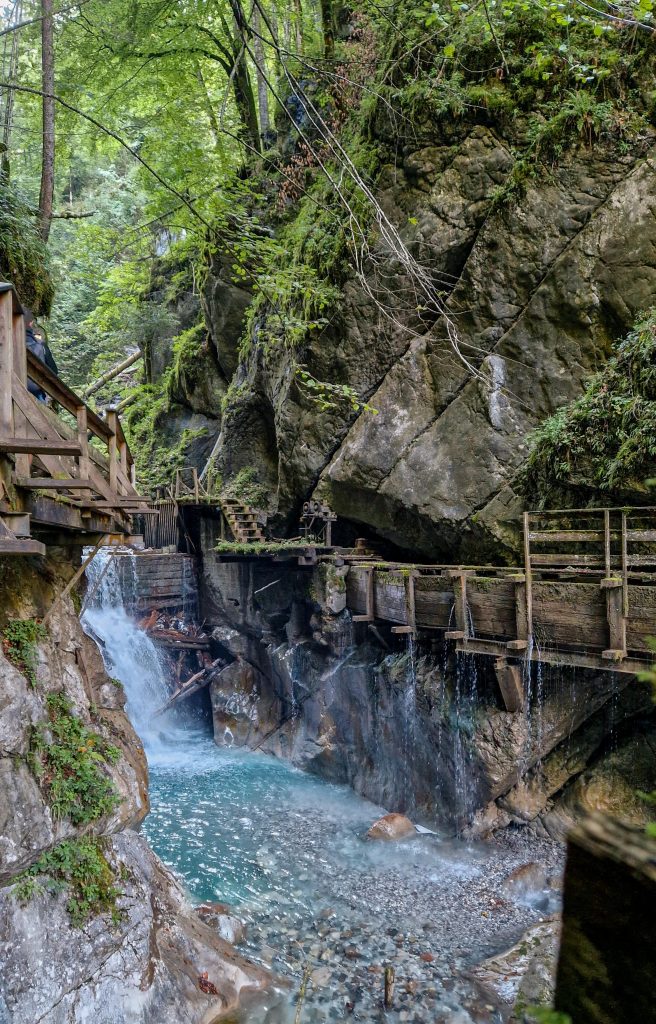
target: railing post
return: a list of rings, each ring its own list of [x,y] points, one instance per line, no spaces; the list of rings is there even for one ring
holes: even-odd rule
[[[80,454],[78,457],[78,470],[79,478],[88,480],[90,473],[90,465],[88,440],[87,407],[82,405],[77,408],[77,424],[78,442],[80,446]]]
[[[13,343],[13,371],[23,386],[27,387],[27,363],[25,337],[25,324],[24,317],[22,313],[13,313],[12,323]],[[18,408],[14,408],[14,436],[18,437],[27,438],[29,434],[27,418]],[[18,477],[23,478],[30,476],[31,458],[29,454],[15,454],[15,470]]]
[[[523,518],[523,538],[524,544],[525,578],[526,621],[527,639],[529,641],[533,634],[532,582],[531,554],[530,549],[530,514],[524,511]]]
[[[108,443],[109,471],[109,485],[112,493],[117,493],[117,434],[118,418],[117,413],[113,410],[108,410],[106,414],[106,421],[111,434]]]
[[[0,436],[7,437],[14,437],[13,405],[12,400],[12,378],[14,367],[13,307],[13,293],[9,290],[0,295]]]

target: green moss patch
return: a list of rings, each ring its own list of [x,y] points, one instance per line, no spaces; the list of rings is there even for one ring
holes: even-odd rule
[[[542,506],[558,502],[575,506],[597,500],[640,498],[647,490],[646,481],[656,475],[656,309],[652,309],[637,321],[634,329],[621,344],[601,372],[591,378],[584,394],[549,418],[531,436],[529,458],[515,481],[518,490],[533,502]]]
[[[114,873],[104,853],[102,840],[85,838],[63,842],[41,856],[30,869],[20,876],[13,889],[14,895],[22,902],[27,902],[43,891],[59,892],[65,890],[69,895],[67,909],[75,926],[81,927],[93,916],[103,913],[110,913],[115,924],[121,918],[115,903],[121,891],[117,888]]]
[[[37,726],[33,731],[30,754],[30,762],[34,772],[46,790],[54,818],[68,818],[75,825],[87,824],[114,810],[121,800],[107,772],[108,766],[116,764],[121,755],[120,750],[106,741],[102,736],[88,728],[72,711],[72,703],[63,693],[49,694],[46,702],[49,718],[49,724]]]
[[[47,629],[43,624],[34,619],[21,620],[17,619],[8,622],[2,632],[2,648],[5,656],[28,680],[31,686],[36,686],[37,648],[37,644],[47,636]]]

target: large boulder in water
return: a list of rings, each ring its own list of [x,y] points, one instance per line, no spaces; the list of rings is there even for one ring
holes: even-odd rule
[[[411,835],[416,835],[416,830],[414,824],[404,815],[396,813],[390,813],[382,817],[372,825],[366,834],[366,838],[372,840],[392,841],[397,840],[404,839]]]

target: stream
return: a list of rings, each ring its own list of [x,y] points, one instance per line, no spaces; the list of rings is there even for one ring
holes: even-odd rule
[[[151,811],[141,828],[154,850],[182,881],[192,902],[226,902],[246,925],[246,938],[237,948],[271,969],[280,980],[265,1001],[242,1018],[250,1024],[291,1024],[296,1018],[299,987],[304,974],[307,982],[301,1017],[304,1024],[343,1020],[468,1024],[475,1022],[499,1023],[503,1018],[493,998],[478,991],[466,974],[469,967],[513,944],[527,927],[553,911],[556,897],[551,889],[512,893],[504,883],[512,869],[537,860],[552,875],[560,869],[558,849],[523,832],[505,832],[496,843],[467,844],[428,833],[402,843],[363,842],[364,832],[385,812],[348,789],[305,774],[265,754],[216,747],[209,724],[192,713],[174,709],[153,719],[169,693],[156,647],[125,613],[109,568],[83,618],[84,628],[99,642],[109,672],[123,682],[128,698],[127,711],[145,746],[149,762]],[[396,980],[393,1011],[382,1010],[383,974],[386,965],[394,967]],[[89,582],[103,569],[99,560]]]

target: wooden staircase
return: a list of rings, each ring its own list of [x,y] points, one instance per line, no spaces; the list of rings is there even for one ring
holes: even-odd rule
[[[265,537],[257,521],[257,515],[254,509],[235,499],[227,498],[221,498],[221,509],[236,542],[241,544],[264,542]]]

